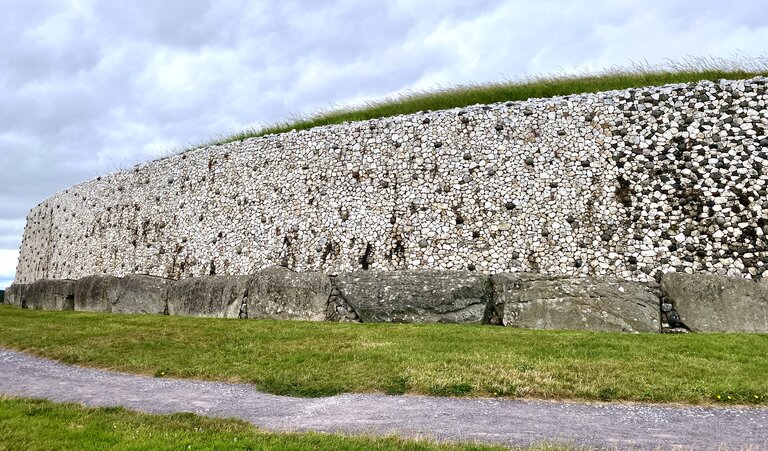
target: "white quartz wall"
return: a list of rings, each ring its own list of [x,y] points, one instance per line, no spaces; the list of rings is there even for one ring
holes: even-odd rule
[[[316,128],[198,149],[95,179],[57,194],[30,211],[16,275],[17,284],[44,278],[77,278],[94,274],[124,275],[134,273],[180,278],[211,274],[246,274],[276,263],[299,271],[318,270],[333,273],[363,268],[392,270],[409,268],[466,269],[488,272],[527,271],[574,275],[614,275],[645,282],[669,271],[710,272],[757,278],[768,270],[768,194],[767,79],[759,78],[745,81],[706,82],[471,107]]]

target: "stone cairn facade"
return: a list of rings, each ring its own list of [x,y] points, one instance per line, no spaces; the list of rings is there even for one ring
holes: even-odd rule
[[[481,274],[533,273],[548,280],[606,277],[647,284],[655,290],[666,273],[716,275],[759,280],[768,273],[768,78],[692,83],[479,106],[322,127],[197,149],[90,181],[57,194],[33,209],[28,217],[15,282],[23,286],[42,279],[79,279],[93,275],[120,277],[146,275],[175,280],[211,276],[255,274],[275,264],[301,273],[320,272],[341,278],[364,271],[447,270]],[[676,323],[672,302],[663,302],[662,310]],[[346,310],[336,288],[331,288],[337,307]]]

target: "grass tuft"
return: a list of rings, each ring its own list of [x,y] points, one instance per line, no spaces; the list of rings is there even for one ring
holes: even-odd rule
[[[187,149],[174,149],[171,154],[202,147],[240,141],[250,138],[347,122],[368,120],[427,111],[457,108],[473,105],[526,100],[533,98],[542,98],[680,83],[698,82],[703,80],[744,79],[756,76],[768,76],[768,56],[752,57],[737,55],[730,58],[703,57],[689,56],[678,61],[670,60],[660,64],[651,64],[645,61],[631,63],[627,66],[612,66],[596,72],[587,71],[549,75],[528,75],[499,82],[466,84],[428,90],[413,90],[354,106],[321,110],[306,116],[296,116],[287,121],[271,123],[259,128],[250,128],[236,133],[223,135]]]

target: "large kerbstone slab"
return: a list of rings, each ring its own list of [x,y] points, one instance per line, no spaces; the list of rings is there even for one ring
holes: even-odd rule
[[[332,287],[329,277],[322,273],[312,272],[299,273],[283,267],[274,266],[264,269],[255,274],[250,282],[248,293],[247,312],[248,318],[259,318],[321,321],[326,320],[328,303]]]
[[[235,318],[239,317],[241,309],[248,298],[248,287],[253,276],[207,276],[183,279],[172,284],[168,290],[168,311],[169,315]]]
[[[108,276],[91,276],[80,279],[75,283],[75,310],[82,311],[140,314],[149,313],[163,313],[166,309],[168,288],[174,281],[157,277],[142,275],[130,275],[123,278]]]
[[[667,273],[661,278],[661,289],[664,296],[672,305],[682,323],[692,331],[705,332],[749,332],[768,333],[768,286],[745,279],[731,278],[725,276],[705,274]]]
[[[18,307],[26,306],[25,300],[25,296],[27,291],[29,287],[29,284],[17,284],[15,283],[6,289],[5,294],[5,303]]]
[[[28,287],[24,296],[24,301],[28,308],[43,310],[74,310],[74,280],[65,280],[43,279],[34,282]]]
[[[486,319],[491,300],[491,286],[489,277],[478,273],[463,271],[408,270],[406,271],[362,271],[338,275],[334,282],[342,298],[352,307],[363,322],[436,323],[481,323]]]
[[[556,329],[637,332],[660,332],[660,301],[646,286],[617,279],[589,277],[567,277],[525,273],[505,273],[492,276],[494,285],[494,309],[497,315],[502,316],[504,325],[508,326],[537,329]]]

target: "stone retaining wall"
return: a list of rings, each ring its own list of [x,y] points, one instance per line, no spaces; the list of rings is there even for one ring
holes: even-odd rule
[[[133,274],[179,279],[204,276],[249,274],[276,264],[302,272],[321,271],[332,275],[358,270],[475,270],[482,273],[532,272],[559,276],[608,276],[643,282],[658,280],[667,272],[702,272],[758,279],[768,271],[768,136],[766,78],[696,83],[470,107],[324,127],[198,149],[89,181],[52,196],[29,213],[15,283],[29,284],[41,279],[77,279],[92,275],[125,276]]]
[[[275,266],[252,275],[232,276],[204,276],[176,281],[143,276],[120,278],[109,276],[91,276],[76,280],[39,280],[29,285],[13,284],[6,293],[9,303],[26,308],[127,313],[161,313],[173,315],[237,318],[331,321],[484,324],[540,329],[560,329],[628,332],[768,332],[768,284],[714,275],[666,274],[657,290],[640,283],[605,277],[571,277],[524,273],[507,273],[488,275],[467,271],[408,270],[404,271],[358,271],[334,277],[318,273],[297,273]]]

